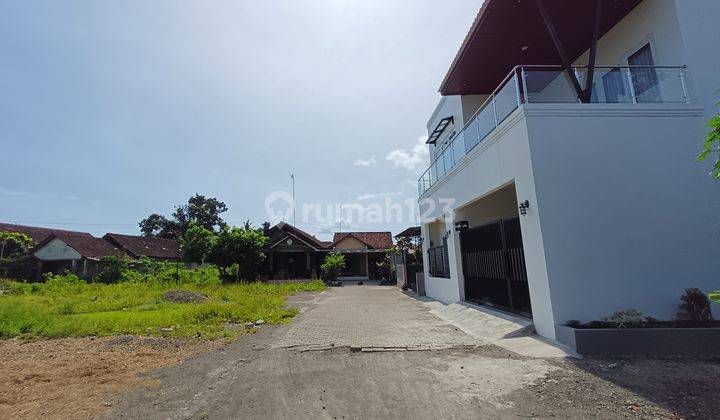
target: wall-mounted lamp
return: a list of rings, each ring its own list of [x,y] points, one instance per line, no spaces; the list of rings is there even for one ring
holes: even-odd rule
[[[469,226],[468,221],[457,221],[459,222],[455,222],[454,226],[456,231],[461,232],[467,230]]]
[[[525,216],[527,213],[528,209],[530,206],[529,202],[528,200],[524,200],[526,201],[520,203],[519,207],[519,211],[521,215]]]

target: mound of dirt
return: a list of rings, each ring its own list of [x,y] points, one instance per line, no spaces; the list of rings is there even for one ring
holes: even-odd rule
[[[206,301],[208,298],[204,295],[200,293],[184,290],[173,290],[165,293],[163,296],[166,300],[179,303],[198,303]]]

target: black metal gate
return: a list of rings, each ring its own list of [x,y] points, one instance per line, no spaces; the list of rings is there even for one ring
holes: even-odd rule
[[[463,231],[460,234],[466,300],[510,310],[527,316],[531,316],[531,308],[519,218],[514,218],[495,222]]]

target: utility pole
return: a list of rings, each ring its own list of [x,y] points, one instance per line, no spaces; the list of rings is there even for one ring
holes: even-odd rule
[[[296,220],[296,212],[295,193],[295,183],[294,174],[291,174],[292,189],[293,207],[293,225],[297,227]]]

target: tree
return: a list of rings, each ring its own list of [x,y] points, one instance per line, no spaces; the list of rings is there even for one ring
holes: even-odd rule
[[[100,258],[98,264],[99,272],[93,279],[95,282],[107,284],[111,284],[119,282],[122,278],[122,274],[128,267],[128,259],[124,258],[119,258],[115,256],[105,256]]]
[[[264,247],[268,239],[260,230],[254,229],[251,225],[249,229],[236,227],[228,228],[223,228],[218,235],[214,245],[207,260],[217,265],[224,274],[228,274],[227,269],[236,264],[237,268],[236,274],[238,279],[251,280],[255,280],[260,272],[261,265],[265,258]]]
[[[421,258],[422,253],[421,238],[420,236],[405,236],[397,239],[397,249],[401,254],[404,264],[418,263]]]
[[[174,219],[180,224],[184,231],[189,228],[192,224],[204,227],[204,228],[213,232],[217,232],[227,226],[220,214],[227,211],[227,206],[222,202],[214,198],[207,198],[202,195],[197,194],[188,200],[188,204],[184,206],[178,206],[173,214]]]
[[[708,156],[717,154],[719,156],[716,159],[710,172],[710,176],[717,179],[720,179],[720,112],[717,112],[710,120],[706,126],[709,128],[702,150],[698,157],[698,161],[702,161],[706,160]],[[720,290],[708,294],[709,299],[715,303],[720,304]]]
[[[222,202],[214,198],[207,198],[202,195],[197,194],[188,200],[188,204],[184,205],[176,206],[172,216],[172,220],[158,214],[152,214],[139,223],[142,234],[146,236],[158,237],[172,239],[182,238],[187,230],[193,225],[200,226],[212,232],[218,232],[227,226],[220,214],[227,211],[227,206]]]
[[[180,229],[179,224],[175,221],[169,220],[163,216],[158,214],[152,214],[146,218],[142,220],[139,224],[141,232],[144,236],[171,239],[177,239]]]
[[[329,284],[336,280],[342,273],[345,268],[346,261],[345,260],[345,256],[339,253],[332,253],[326,256],[321,266],[321,269],[323,273],[325,278],[325,282]]]
[[[698,161],[705,161],[711,154],[717,156],[710,172],[710,174],[713,178],[720,179],[720,113],[716,113],[710,120],[706,126],[710,129],[707,134],[702,150],[698,157]]]
[[[203,263],[212,250],[215,242],[215,236],[213,232],[201,226],[193,225],[185,232],[181,240],[181,247],[183,252],[184,260],[190,262]]]
[[[26,235],[18,232],[12,232],[4,231],[0,233],[0,265],[5,260],[9,262],[27,253],[34,245],[34,241]]]
[[[393,260],[393,256],[398,252],[398,247],[392,246],[385,255],[382,260],[376,263],[378,273],[383,280],[391,280],[393,273],[395,270],[395,265]]]
[[[679,306],[677,314],[677,318],[682,321],[686,321],[699,322],[711,320],[713,319],[710,307],[710,301],[706,295],[700,290],[697,288],[690,288],[685,291],[681,298],[681,303]]]

